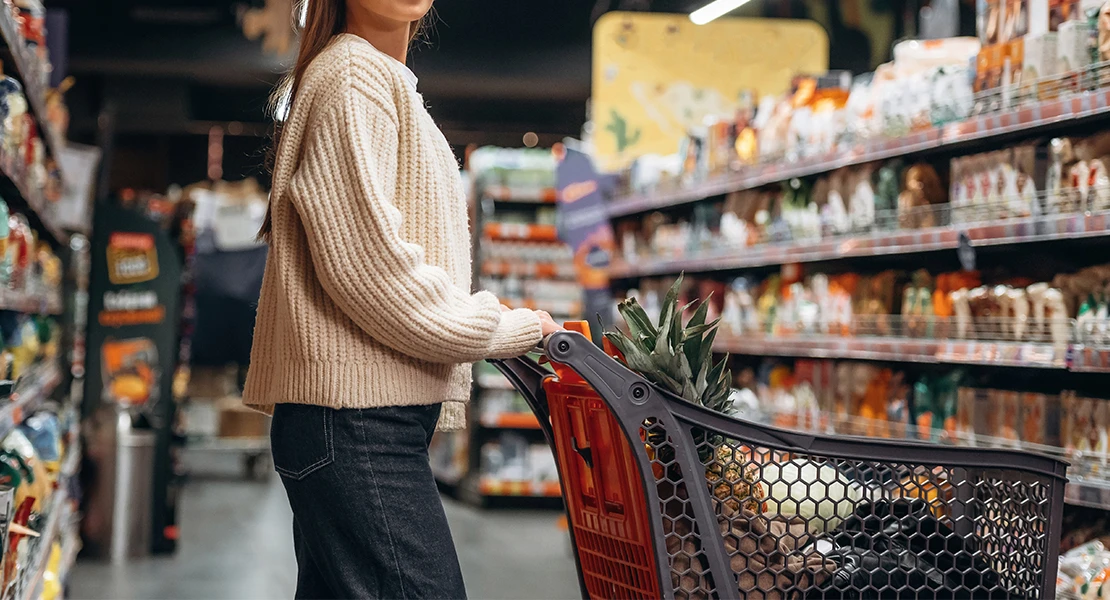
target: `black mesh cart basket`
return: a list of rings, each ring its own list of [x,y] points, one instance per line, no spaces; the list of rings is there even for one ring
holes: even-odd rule
[[[734,419],[687,402],[658,389],[577,332],[560,332],[547,338],[544,349],[555,375],[526,358],[494,362],[535,410],[555,454],[560,473],[584,598],[740,598],[757,599],[840,598],[1000,598],[1053,599],[1067,464],[1055,459],[1024,452],[803,434]]]

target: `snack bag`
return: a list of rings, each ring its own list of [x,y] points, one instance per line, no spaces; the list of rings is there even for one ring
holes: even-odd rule
[[[1098,399],[1087,399],[1093,406],[1093,426],[1087,431],[1088,442],[1092,452],[1098,456],[1104,468],[1110,458],[1110,401]]]
[[[967,387],[960,387],[957,392],[957,404],[955,432],[956,437],[961,441],[967,443],[972,446],[976,445],[974,424],[975,418],[976,389]]]
[[[1021,427],[1021,441],[1038,444],[1045,444],[1046,395],[1034,393],[1023,393],[1022,398]]]
[[[997,423],[998,427],[992,434],[1001,440],[1004,447],[1017,447],[1019,439],[1019,423],[1021,406],[1019,393],[1012,391],[998,391],[998,410],[999,414]]]

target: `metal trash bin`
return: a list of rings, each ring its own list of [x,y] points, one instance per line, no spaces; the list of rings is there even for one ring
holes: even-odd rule
[[[87,423],[87,438],[86,455],[90,462],[87,492],[88,503],[83,526],[86,554],[99,558],[107,558],[114,562],[124,562],[131,558],[147,556],[152,552],[153,473],[156,435],[152,430],[135,427],[135,419],[127,407],[105,404]]]

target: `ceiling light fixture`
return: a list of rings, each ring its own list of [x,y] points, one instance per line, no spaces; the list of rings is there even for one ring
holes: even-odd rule
[[[690,20],[697,25],[704,25],[746,4],[750,0],[714,0],[714,1],[690,13]]]

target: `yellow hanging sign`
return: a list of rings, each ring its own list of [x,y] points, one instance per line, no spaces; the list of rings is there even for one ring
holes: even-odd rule
[[[744,93],[780,94],[789,90],[792,77],[799,74],[822,74],[828,69],[828,39],[825,30],[813,21],[745,18],[719,19],[703,26],[694,25],[685,14],[609,12],[594,26],[592,104],[594,159],[600,170],[612,171],[627,167],[634,158],[647,154],[674,154],[689,128],[702,126],[706,117],[734,114]]]

